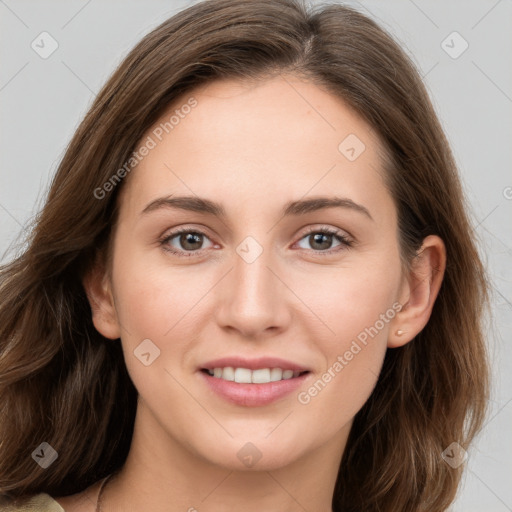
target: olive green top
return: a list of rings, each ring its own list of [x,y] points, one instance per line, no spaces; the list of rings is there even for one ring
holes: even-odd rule
[[[32,496],[21,505],[15,505],[13,500],[4,497],[0,497],[0,512],[65,512],[63,508],[49,495],[45,493],[40,493]]]

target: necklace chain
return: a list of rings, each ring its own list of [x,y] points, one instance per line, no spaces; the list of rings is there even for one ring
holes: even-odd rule
[[[111,478],[113,476],[113,472],[111,474],[104,478],[100,486],[100,487],[97,500],[95,512],[102,512],[101,503],[101,499],[102,495],[107,483]]]

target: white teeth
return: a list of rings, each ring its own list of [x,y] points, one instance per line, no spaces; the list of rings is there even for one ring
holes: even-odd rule
[[[219,370],[223,371],[222,372],[222,377],[224,380],[233,381],[235,380],[235,373],[233,368],[231,367],[227,367]],[[215,375],[215,370],[217,369],[214,369],[214,373]]]
[[[252,371],[252,383],[266,383],[270,382],[270,369],[266,368],[265,369],[261,369],[255,370]]]
[[[274,382],[282,380],[287,380],[300,375],[300,372],[287,369],[288,370],[283,370],[280,368],[265,368],[253,370],[245,368],[238,368],[228,367],[222,368],[218,367],[208,371],[209,375],[218,378],[239,383],[265,383]]]
[[[289,379],[293,377],[293,373],[295,373],[291,370],[284,370],[283,373],[282,378],[285,379]]]
[[[252,374],[251,370],[243,368],[236,368],[234,372],[234,378],[235,382],[242,383],[251,383],[252,381],[251,374]]]
[[[270,370],[270,380],[271,382],[278,381],[282,379],[282,375],[283,373],[282,369],[278,368],[274,368]]]

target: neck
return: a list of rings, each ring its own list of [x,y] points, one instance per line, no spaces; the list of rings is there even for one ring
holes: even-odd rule
[[[313,450],[283,467],[261,470],[250,469],[241,470],[212,463],[191,450],[187,449],[172,436],[165,432],[146,407],[141,407],[139,401],[132,443],[127,460],[119,472],[106,486],[102,499],[102,510],[109,512],[115,510],[145,510],[173,512],[212,510],[255,512],[263,510],[286,512],[303,512],[309,510],[331,512],[333,493],[339,465],[348,434],[350,425],[343,429],[329,444]]]

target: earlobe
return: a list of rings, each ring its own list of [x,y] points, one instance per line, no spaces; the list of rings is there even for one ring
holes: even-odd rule
[[[100,265],[96,265],[83,277],[83,285],[91,308],[93,324],[98,332],[107,338],[112,339],[116,339],[120,338],[120,332],[119,325],[111,288],[111,283],[109,278]]]
[[[404,281],[400,295],[401,310],[394,318],[388,339],[388,347],[393,348],[403,346],[414,338],[425,326],[430,318],[434,304],[440,290],[446,266],[446,251],[445,246],[441,238],[435,235],[430,235],[424,239],[422,246],[411,264],[410,272]]]

